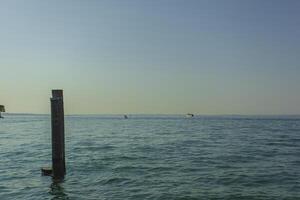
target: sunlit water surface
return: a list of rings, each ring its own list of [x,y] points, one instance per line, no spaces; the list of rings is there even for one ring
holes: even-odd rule
[[[50,115],[11,115],[6,114],[4,119],[0,120],[0,200],[19,199],[25,200],[39,199],[146,199],[300,199],[300,117],[255,117],[223,116],[215,117],[201,116],[190,118],[183,116],[134,115],[125,120],[122,116],[113,115],[87,116],[66,116],[66,144],[67,174],[65,180],[60,183],[54,183],[50,177],[41,176],[40,167],[51,165],[51,146]]]

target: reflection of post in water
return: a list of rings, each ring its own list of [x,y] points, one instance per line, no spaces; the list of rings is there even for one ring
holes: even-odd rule
[[[67,195],[64,190],[63,185],[62,187],[61,182],[52,181],[54,182],[50,185],[50,189],[49,193],[54,196],[53,197],[52,200],[61,199],[65,200],[68,199],[69,199]]]

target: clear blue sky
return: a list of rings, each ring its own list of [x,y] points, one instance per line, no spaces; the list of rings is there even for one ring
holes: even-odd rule
[[[0,104],[4,104],[9,112],[49,113],[49,96],[52,88],[63,88],[65,93],[65,106],[67,114],[100,113],[185,113],[190,112],[198,114],[300,114],[300,0],[250,0],[246,1],[234,0],[219,1],[209,0],[127,0],[73,1],[8,0],[0,2],[0,67],[1,71],[0,88]]]

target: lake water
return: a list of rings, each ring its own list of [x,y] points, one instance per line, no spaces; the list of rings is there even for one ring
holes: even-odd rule
[[[51,177],[41,176],[40,168],[44,166],[51,166],[51,148],[50,115],[20,115],[6,114],[4,119],[0,120],[0,200],[19,199],[105,199],[109,200],[120,199],[231,199],[300,199],[300,117],[295,116],[287,117],[279,116],[275,117],[235,116],[198,116],[193,118],[171,115],[129,115],[129,120],[117,115],[66,116],[66,156],[67,174],[65,180],[60,183],[53,182]]]

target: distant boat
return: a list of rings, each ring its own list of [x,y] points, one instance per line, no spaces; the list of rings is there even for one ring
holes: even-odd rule
[[[124,115],[124,119],[128,119],[128,116],[126,115]]]
[[[1,112],[5,112],[5,107],[2,105],[0,105],[0,118],[4,118],[5,117],[1,116]]]
[[[190,117],[188,118],[194,117],[194,114],[189,113],[185,115],[187,116],[185,117]]]

